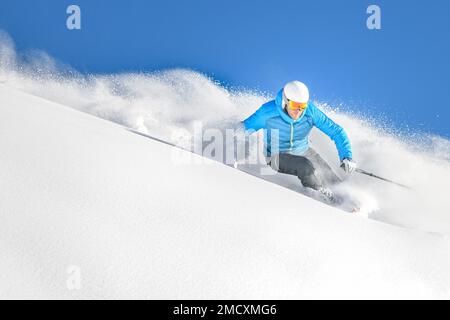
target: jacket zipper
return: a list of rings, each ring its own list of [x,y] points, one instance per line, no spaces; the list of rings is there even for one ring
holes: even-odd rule
[[[290,125],[290,147],[292,150],[293,146],[293,142],[294,130],[292,122]]]

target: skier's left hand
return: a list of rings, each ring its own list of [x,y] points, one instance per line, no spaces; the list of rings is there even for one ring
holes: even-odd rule
[[[355,170],[357,166],[356,162],[351,159],[350,159],[344,158],[341,163],[341,167],[346,173],[351,174]]]

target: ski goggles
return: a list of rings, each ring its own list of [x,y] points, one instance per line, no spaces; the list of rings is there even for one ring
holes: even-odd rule
[[[308,103],[307,102],[303,103],[293,101],[289,100],[287,100],[287,105],[289,109],[294,110],[298,110],[302,111],[306,109],[308,105]]]

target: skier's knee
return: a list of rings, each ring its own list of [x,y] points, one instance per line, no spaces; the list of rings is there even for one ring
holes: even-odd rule
[[[314,175],[315,173],[315,169],[313,163],[309,160],[303,157],[301,162],[300,160],[297,166],[297,171],[299,178],[301,177],[305,177]]]
[[[300,177],[299,178],[301,182],[304,187],[309,188],[316,190],[319,190],[322,186],[322,185],[318,178],[313,174],[312,175],[308,175]]]

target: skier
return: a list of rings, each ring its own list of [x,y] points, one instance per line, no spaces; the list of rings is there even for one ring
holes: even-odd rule
[[[341,167],[347,173],[352,173],[356,168],[356,164],[352,159],[352,151],[349,139],[343,128],[334,122],[315,106],[309,99],[309,90],[304,83],[297,81],[288,82],[279,92],[275,99],[264,104],[252,115],[242,122],[246,136],[261,129],[265,129],[265,152],[267,164],[278,172],[297,176],[304,187],[313,189],[321,193],[329,203],[336,203],[336,199],[333,193],[327,186],[341,181],[326,162],[314,149],[309,146],[309,136],[311,129],[315,126],[323,132],[334,141],[341,161]],[[278,141],[271,141],[272,137],[278,136]],[[278,130],[277,135],[272,135],[272,130]]]

